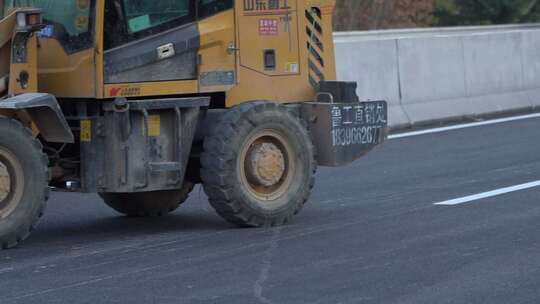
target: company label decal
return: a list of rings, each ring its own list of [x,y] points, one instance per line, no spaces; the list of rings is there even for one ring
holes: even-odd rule
[[[148,120],[148,136],[155,137],[156,137],[160,136],[161,132],[161,120],[160,115],[149,115]]]
[[[262,36],[274,36],[278,35],[278,20],[276,19],[260,19],[259,22],[259,34]]]
[[[289,0],[244,0],[244,11],[246,15],[258,15],[282,13],[288,11],[292,8],[289,4]]]
[[[80,138],[81,142],[91,142],[92,134],[92,125],[90,120],[81,120],[80,123]]]
[[[139,87],[129,87],[125,86],[127,87],[116,87],[110,88],[109,93],[109,97],[127,97],[140,96],[141,94],[141,88]]]

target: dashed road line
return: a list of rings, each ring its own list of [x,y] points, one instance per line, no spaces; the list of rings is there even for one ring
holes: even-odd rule
[[[510,193],[529,189],[537,187],[540,187],[540,180],[527,183],[494,190],[486,192],[463,197],[441,202],[433,204],[440,206],[453,206],[473,202],[484,199],[488,198],[502,195]]]

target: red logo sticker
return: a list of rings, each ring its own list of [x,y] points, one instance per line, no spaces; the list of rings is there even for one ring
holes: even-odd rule
[[[114,87],[109,89],[109,97],[127,97],[140,96],[141,94],[141,89],[140,87],[132,86],[125,86],[121,87]]]
[[[120,88],[111,88],[109,94],[109,96],[113,97],[117,97],[119,93],[122,89]]]

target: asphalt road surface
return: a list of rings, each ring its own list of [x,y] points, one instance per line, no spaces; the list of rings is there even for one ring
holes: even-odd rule
[[[540,188],[533,183],[540,180],[540,118],[531,118],[517,121],[390,140],[367,157],[350,167],[337,169],[320,169],[316,188],[306,208],[290,226],[273,229],[238,229],[221,220],[209,206],[203,192],[197,187],[186,205],[169,217],[158,219],[133,219],[121,217],[110,210],[95,195],[53,194],[45,216],[32,238],[16,249],[0,252],[0,303],[265,303],[540,303]],[[453,199],[465,198],[463,203],[453,204]]]

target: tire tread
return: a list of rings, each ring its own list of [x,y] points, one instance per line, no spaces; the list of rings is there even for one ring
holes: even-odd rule
[[[308,199],[309,195],[315,184],[315,175],[317,168],[315,150],[310,133],[305,122],[286,107],[272,102],[262,101],[255,101],[242,104],[228,110],[204,142],[204,150],[201,156],[201,174],[204,189],[209,198],[209,202],[219,215],[229,222],[240,226],[261,227],[280,226],[291,222],[293,216],[299,213]],[[241,201],[233,195],[228,182],[234,178],[234,172],[226,169],[234,165],[229,163],[235,160],[234,152],[236,147],[231,146],[230,139],[236,137],[242,128],[256,126],[261,117],[277,117],[287,115],[301,123],[304,134],[296,134],[297,136],[309,138],[307,149],[312,155],[311,163],[312,171],[309,179],[307,195],[294,204],[295,208],[292,212],[284,216],[271,218],[254,213],[243,205]]]
[[[26,219],[26,223],[21,224],[21,226],[12,233],[0,237],[0,248],[7,249],[15,247],[20,243],[28,238],[33,230],[37,227],[39,221],[42,217],[46,208],[47,203],[49,196],[49,188],[48,184],[50,177],[48,167],[48,158],[43,149],[43,145],[38,139],[34,137],[31,130],[23,125],[20,121],[2,116],[0,118],[0,125],[7,124],[16,132],[20,132],[22,138],[26,137],[31,139],[32,145],[35,153],[38,154],[41,162],[42,173],[46,180],[40,182],[44,185],[42,190],[36,190],[42,193],[38,198],[39,204],[38,210],[32,218]]]

